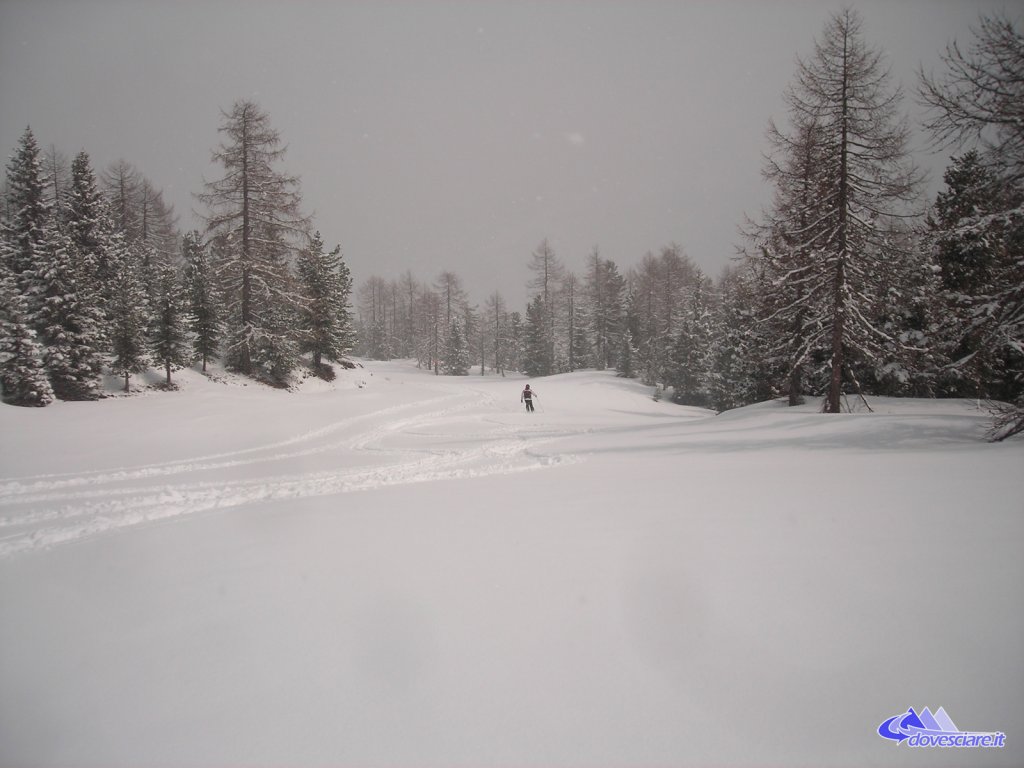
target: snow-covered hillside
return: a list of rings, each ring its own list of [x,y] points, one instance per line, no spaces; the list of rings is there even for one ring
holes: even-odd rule
[[[986,415],[967,402],[871,400],[874,411],[830,416],[769,402],[720,415],[652,400],[650,389],[605,372],[583,372],[535,380],[538,411],[527,415],[519,402],[522,377],[435,377],[399,362],[365,364],[328,385],[310,380],[295,393],[214,381],[183,371],[181,391],[33,409],[0,407],[0,766],[158,765],[1018,765],[1024,762],[1024,557],[1024,441],[983,443]],[[962,730],[1006,732],[1003,750],[913,750],[877,736],[880,722],[911,707],[943,707]]]

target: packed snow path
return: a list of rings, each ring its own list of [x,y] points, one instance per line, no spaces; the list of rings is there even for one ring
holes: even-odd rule
[[[554,428],[524,417],[512,407],[517,385],[510,381],[502,388],[510,401],[500,408],[495,405],[495,381],[488,387],[447,384],[442,378],[423,387],[436,396],[349,416],[271,442],[224,452],[162,462],[67,473],[26,476],[0,481],[0,556],[71,541],[113,529],[184,515],[266,501],[331,495],[401,484],[537,470],[574,459],[568,455],[547,455],[538,451],[547,441],[579,431]],[[201,449],[205,431],[191,435],[196,449]],[[212,429],[233,429],[231,423],[211,424]]]
[[[535,379],[538,412],[527,415],[519,401],[523,377],[435,377],[399,361],[345,372],[330,386],[311,380],[291,394],[180,372],[184,390],[35,409],[0,408],[0,766],[469,765],[1024,765],[1024,600],[1023,440],[985,444],[986,415],[970,402],[875,399],[873,411],[836,416],[770,402],[719,415],[652,400],[651,389],[602,371]],[[1006,732],[1004,750],[912,750],[877,736],[878,724],[911,706],[945,710],[961,729]]]

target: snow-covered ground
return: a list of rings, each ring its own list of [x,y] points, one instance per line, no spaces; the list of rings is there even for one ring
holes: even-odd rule
[[[1022,765],[1024,755],[1024,440],[983,443],[986,416],[968,402],[872,400],[874,411],[828,416],[771,402],[720,415],[652,400],[650,389],[607,373],[583,372],[537,380],[538,412],[522,411],[519,377],[438,378],[399,362],[365,364],[329,385],[309,381],[295,393],[210,381],[193,372],[178,373],[182,391],[32,409],[0,408],[0,766],[336,766]],[[910,708],[943,708],[962,730],[1006,732],[1003,750],[915,750],[877,736],[879,723]]]

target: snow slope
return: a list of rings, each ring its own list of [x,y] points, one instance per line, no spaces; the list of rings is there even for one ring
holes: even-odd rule
[[[0,408],[0,766],[382,765],[1019,765],[1024,763],[1024,508],[1024,441],[984,444],[985,415],[966,402],[872,400],[873,411],[831,417],[770,402],[720,415],[652,400],[649,389],[607,373],[585,372],[536,380],[538,412],[528,416],[518,402],[521,378],[438,378],[399,362],[373,364],[291,393],[216,383],[184,371],[182,391],[39,409]],[[878,737],[879,723],[911,707],[943,707],[962,730],[1006,732],[1004,750],[913,750]]]

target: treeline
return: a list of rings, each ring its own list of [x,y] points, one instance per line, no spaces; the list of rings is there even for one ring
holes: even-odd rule
[[[991,434],[996,440],[1024,430],[1024,41],[1011,20],[982,17],[969,49],[951,43],[943,57],[946,71],[936,78],[920,72],[918,98],[930,111],[925,125],[936,145],[961,148],[944,175],[945,189],[930,204],[921,202],[922,178],[908,152],[910,125],[901,110],[902,91],[891,82],[881,53],[865,42],[857,13],[848,10],[833,16],[785,94],[788,111],[785,127],[768,124],[772,149],[762,173],[775,192],[772,204],[743,227],[745,245],[736,264],[711,281],[673,244],[626,270],[594,249],[581,276],[567,271],[546,241],[530,257],[529,301],[523,312],[510,310],[498,292],[479,305],[471,303],[455,274],[444,272],[432,283],[421,283],[409,272],[396,281],[373,277],[358,290],[359,352],[372,358],[411,356],[440,374],[515,370],[538,376],[586,367],[613,368],[670,394],[674,401],[722,410],[784,394],[792,405],[820,396],[824,412],[840,412],[850,397],[873,395],[975,398],[990,401],[997,417]]]
[[[324,360],[343,361],[354,341],[350,309],[351,277],[337,247],[329,251],[301,213],[298,180],[276,169],[284,149],[266,114],[252,102],[239,102],[223,118],[224,141],[214,152],[214,159],[223,169],[223,177],[208,184],[198,198],[207,208],[205,232],[178,233],[174,214],[158,189],[129,163],[118,161],[98,177],[86,152],[80,152],[69,165],[56,148],[42,154],[30,128],[25,131],[7,167],[0,244],[0,378],[4,403],[40,406],[59,400],[87,400],[99,397],[104,372],[123,377],[126,392],[133,376],[156,366],[165,372],[165,386],[173,387],[173,370],[222,356],[228,368],[278,386],[285,385],[305,354],[315,373],[330,378],[334,371]]]

